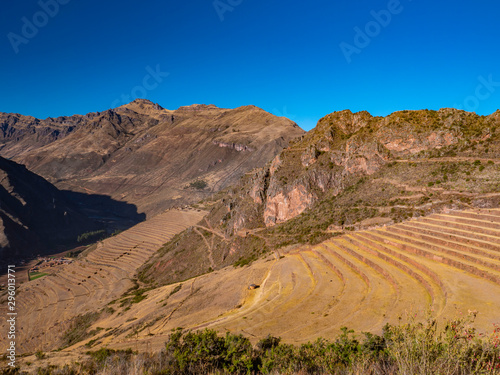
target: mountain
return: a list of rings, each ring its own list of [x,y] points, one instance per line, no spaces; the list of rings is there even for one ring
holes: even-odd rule
[[[269,335],[280,336],[286,343],[301,343],[321,337],[337,337],[345,327],[381,335],[386,324],[400,324],[406,315],[416,322],[450,319],[468,309],[476,319],[474,327],[484,336],[498,321],[500,273],[500,112],[485,117],[452,109],[436,111],[401,111],[385,117],[373,117],[369,113],[335,112],[323,118],[313,130],[293,141],[263,167],[246,174],[235,183],[190,208],[171,209],[90,247],[71,263],[54,269],[49,275],[20,285],[20,308],[24,317],[19,330],[19,353],[50,351],[44,364],[80,361],[89,350],[133,348],[142,352],[161,351],[177,326],[190,330],[210,329],[244,335],[255,343]],[[37,359],[32,355],[23,359],[31,364]]]
[[[41,177],[27,170],[24,166],[0,157],[0,259],[12,259],[40,254],[58,245],[75,243],[79,234],[97,229],[97,224],[80,212],[67,198],[64,193],[60,191]]]
[[[141,280],[154,285],[161,285],[184,280],[209,270],[222,268],[229,265],[245,265],[271,251],[276,253],[299,244],[314,244],[349,231],[397,223],[413,217],[420,217],[450,209],[464,209],[498,207],[500,200],[500,110],[487,117],[452,109],[443,109],[438,111],[400,111],[385,117],[373,117],[367,112],[354,113],[347,111],[336,112],[322,118],[316,127],[305,135],[291,141],[289,146],[263,168],[246,175],[235,185],[217,194],[199,207],[211,211],[197,229],[190,229],[181,233],[164,246],[140,271]]]
[[[48,144],[56,140],[61,139],[73,132],[77,127],[88,121],[97,114],[94,113],[84,116],[77,115],[69,117],[67,116],[56,118],[48,118],[44,120],[37,119],[33,117],[18,114],[0,113],[0,153],[5,157],[9,159],[17,155],[28,152]]]
[[[152,216],[168,208],[198,201],[236,182],[245,173],[264,164],[287,146],[290,140],[305,133],[297,125],[288,119],[272,115],[254,106],[247,106],[234,109],[224,109],[211,105],[194,105],[173,110],[168,110],[147,100],[138,99],[126,105],[99,113],[43,120],[16,115],[1,115],[0,122],[3,133],[1,154],[25,165],[62,189],[85,193],[108,195],[114,199],[136,205],[140,211]]]

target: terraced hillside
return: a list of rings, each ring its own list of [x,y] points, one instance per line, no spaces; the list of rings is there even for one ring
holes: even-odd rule
[[[480,329],[490,330],[492,323],[500,322],[500,208],[463,211],[450,211],[385,227],[356,232],[332,239],[314,246],[306,246],[257,261],[246,267],[229,267],[181,283],[157,288],[147,292],[144,300],[125,309],[119,309],[116,303],[112,304],[118,311],[97,321],[91,328],[102,327],[102,331],[66,351],[87,345],[154,350],[160,350],[172,329],[179,327],[190,329],[214,328],[222,332],[242,333],[255,341],[269,334],[281,337],[288,342],[303,342],[320,337],[335,337],[344,325],[359,331],[380,332],[386,323],[398,323],[400,317],[417,312],[420,320],[427,309],[441,321],[472,310],[480,311],[476,321]],[[247,288],[252,282],[261,286],[256,289]]]
[[[206,212],[185,208],[184,210],[169,210],[120,234],[105,240],[98,244],[96,249],[89,253],[87,257],[81,257],[72,264],[61,266],[50,275],[21,285],[18,290],[17,297],[19,319],[17,327],[19,331],[18,347],[19,353],[56,349],[62,345],[61,338],[66,330],[74,324],[75,317],[85,314],[99,312],[110,301],[120,296],[133,285],[132,280],[138,267],[144,263],[159,247],[177,233],[198,222]],[[7,344],[2,340],[2,348]],[[7,306],[2,302],[2,307]],[[2,330],[7,328],[2,326]]]
[[[443,109],[438,111],[400,111],[385,117],[373,117],[367,112],[353,113],[349,111],[336,112],[324,117],[313,130],[295,140],[263,168],[248,173],[236,184],[201,202],[210,212],[204,224],[224,236],[215,236],[207,232],[186,231],[165,246],[163,250],[140,270],[141,280],[155,285],[165,285],[200,275],[194,271],[202,266],[185,268],[180,258],[171,255],[181,252],[186,258],[203,260],[208,248],[212,248],[217,265],[216,270],[237,262],[248,263],[258,258],[263,252],[281,249],[298,244],[314,245],[345,232],[368,229],[373,225],[394,224],[413,218],[427,216],[447,209],[460,210],[500,207],[500,126],[500,111],[487,117],[452,109]],[[182,269],[184,274],[175,273]]]

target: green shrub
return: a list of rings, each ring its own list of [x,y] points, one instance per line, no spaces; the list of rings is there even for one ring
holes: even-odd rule
[[[181,329],[177,329],[169,337],[166,347],[167,355],[171,358],[169,363],[170,373],[189,374],[202,374],[217,370],[224,370],[230,373],[250,373],[253,368],[252,355],[252,347],[249,340],[241,335],[234,335],[228,332],[225,337],[219,337],[214,330],[207,330],[200,332],[189,332],[185,334]]]
[[[88,330],[95,321],[99,318],[100,314],[98,313],[86,313],[86,314],[75,317],[70,328],[65,332],[62,339],[64,347],[70,346],[87,338],[91,337],[100,331],[100,329],[93,330],[89,332]]]
[[[105,238],[106,232],[105,230],[98,230],[96,231],[86,232],[82,234],[77,237],[77,242],[82,243],[86,243],[95,242],[101,240]]]
[[[179,284],[170,292],[168,297],[169,297],[176,293],[180,291],[182,287],[182,284]]]
[[[190,182],[190,187],[193,188],[200,190],[201,190],[205,189],[208,185],[206,181],[202,180],[198,180],[191,183]]]
[[[448,321],[440,330],[435,319],[429,318],[423,322],[417,322],[413,316],[404,324],[384,326],[382,335],[364,333],[364,339],[359,339],[352,330],[344,327],[338,337],[333,341],[321,338],[299,346],[282,343],[280,338],[271,336],[264,337],[253,347],[247,338],[227,332],[223,337],[212,330],[186,332],[179,328],[172,332],[162,352],[137,354],[130,349],[123,351],[105,348],[87,352],[89,359],[60,370],[52,365],[37,370],[37,374],[76,374],[135,373],[160,375],[165,374],[181,375],[200,374],[339,374],[439,374],[443,375],[500,374],[500,326],[495,326],[492,334],[483,336],[476,333],[473,324],[476,312],[472,312],[468,317]],[[0,372],[4,374],[16,374],[17,372]]]

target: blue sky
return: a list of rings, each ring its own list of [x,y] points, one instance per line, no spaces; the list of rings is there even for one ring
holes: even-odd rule
[[[374,115],[386,115],[396,110],[451,107],[457,107],[483,114],[489,114],[500,108],[500,71],[499,24],[500,4],[493,0],[471,2],[416,0],[367,1],[363,0],[309,1],[253,0],[129,1],[24,0],[5,4],[0,16],[0,111],[26,114],[42,118],[102,111],[138,97],[144,97],[170,109],[197,102],[231,108],[253,104],[273,113],[290,117],[308,131],[323,115],[348,108],[354,111],[367,110]]]

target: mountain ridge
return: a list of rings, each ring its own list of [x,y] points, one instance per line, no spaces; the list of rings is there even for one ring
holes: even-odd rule
[[[109,195],[113,198],[137,205],[139,210],[151,216],[171,207],[192,203],[236,181],[244,173],[263,164],[286,146],[289,140],[304,133],[296,124],[287,119],[274,116],[255,106],[245,106],[233,109],[219,108],[213,105],[196,105],[181,107],[176,110],[168,110],[147,100],[138,99],[132,102],[117,108],[68,119],[63,117],[56,120],[57,126],[48,124],[38,135],[33,124],[26,124],[23,134],[21,126],[10,125],[10,132],[4,132],[0,154],[23,164],[60,188],[75,191]],[[10,138],[5,134],[14,134],[14,129],[21,133]]]
[[[23,351],[63,349],[61,353],[78,356],[89,348],[128,348],[133,342],[145,350],[161,350],[172,329],[180,326],[190,330],[207,328],[249,335],[256,340],[268,334],[279,335],[289,342],[312,340],[323,334],[336,335],[343,325],[379,334],[386,323],[393,324],[415,301],[417,309],[433,308],[433,317],[440,318],[458,309],[481,308],[480,329],[496,321],[497,294],[489,300],[492,288],[498,288],[499,273],[500,197],[500,112],[484,117],[462,111],[445,109],[440,111],[401,111],[386,117],[374,117],[366,112],[341,111],[324,116],[313,131],[300,134],[287,142],[259,168],[248,169],[234,184],[207,192],[201,201],[181,210],[172,209],[89,248],[69,267],[63,266],[52,275],[22,286],[28,315],[39,324],[25,331]],[[248,119],[220,130],[220,118],[256,115],[249,109],[225,113],[209,124],[204,115],[162,122],[172,139],[186,138],[231,155],[252,155],[252,143],[245,142]],[[125,137],[135,119],[123,117],[121,125],[114,117],[104,118],[105,131],[115,130],[114,137]],[[185,179],[183,190],[195,192],[207,181]],[[206,127],[202,141],[193,129],[202,124]],[[220,110],[211,108],[185,112],[213,113]],[[44,289],[50,290],[50,300],[39,297]],[[178,214],[191,217],[181,226]],[[175,151],[185,149],[189,143],[179,143]],[[82,298],[89,311],[79,309]],[[184,155],[175,168],[186,163]],[[166,113],[153,111],[160,119]],[[130,137],[137,141],[144,133]],[[154,133],[146,141],[155,141]]]

